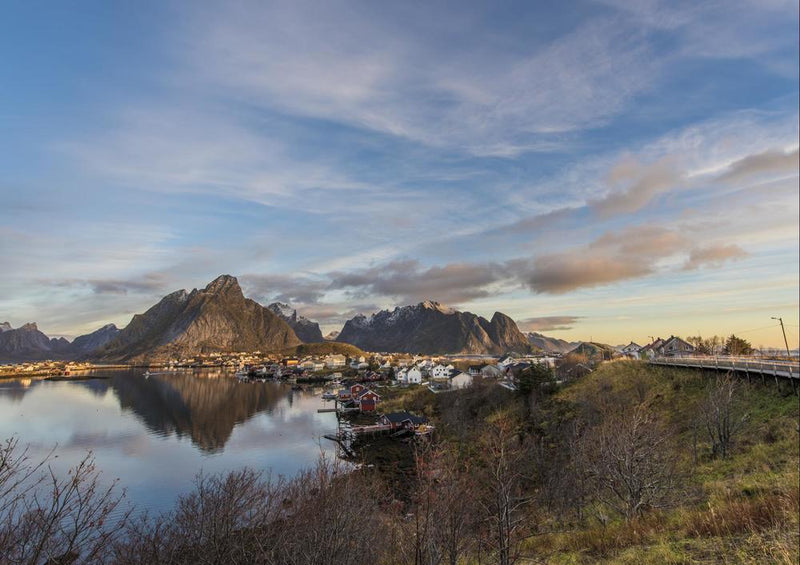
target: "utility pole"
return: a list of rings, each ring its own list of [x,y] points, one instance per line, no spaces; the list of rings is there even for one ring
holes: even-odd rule
[[[791,355],[788,344],[788,339],[787,341],[784,325],[782,319],[782,317],[771,317],[771,319],[779,321],[781,326],[784,340],[788,359],[791,359]]]

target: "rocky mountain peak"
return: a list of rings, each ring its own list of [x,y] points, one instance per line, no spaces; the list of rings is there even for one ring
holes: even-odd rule
[[[14,329],[8,321],[0,323],[0,333]]]
[[[19,330],[28,331],[38,331],[38,327],[36,323],[34,322],[29,322],[20,327]]]
[[[218,277],[212,281],[205,287],[204,292],[212,294],[224,294],[235,293],[242,296],[242,291],[236,278],[237,277],[225,274]]]
[[[430,300],[426,300],[418,304],[418,306],[424,309],[438,311],[447,314],[451,314],[455,312],[454,309],[435,301]]]

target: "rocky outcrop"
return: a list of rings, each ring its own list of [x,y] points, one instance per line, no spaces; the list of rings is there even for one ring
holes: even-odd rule
[[[448,353],[500,354],[508,351],[529,352],[530,345],[513,320],[501,313],[495,313],[491,321],[468,312],[461,312],[432,301],[426,301],[413,306],[397,307],[393,311],[383,310],[368,317],[359,315],[347,321],[336,341],[350,343],[366,351],[379,351],[429,354]]]
[[[236,278],[229,275],[222,275],[200,290],[195,289],[190,292],[182,290],[171,293],[144,313],[135,315],[128,326],[93,356],[106,360],[131,361],[160,359],[190,356],[202,353],[244,351],[271,351],[299,345],[300,341],[290,326],[270,310],[244,296]]]
[[[305,343],[317,343],[323,341],[323,337],[318,323],[299,315],[296,310],[289,305],[284,303],[277,302],[269,305],[268,308],[279,317],[285,321],[294,331],[298,338]]]

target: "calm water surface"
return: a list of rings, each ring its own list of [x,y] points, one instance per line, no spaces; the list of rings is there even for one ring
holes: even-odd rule
[[[322,452],[335,455],[335,444],[320,437],[336,430],[336,418],[334,413],[317,413],[317,409],[326,406],[320,398],[321,390],[305,392],[292,391],[288,385],[273,383],[239,383],[230,373],[208,370],[164,372],[145,378],[140,370],[96,371],[88,374],[98,378],[71,382],[22,379],[0,382],[0,439],[17,436],[22,444],[29,444],[32,458],[42,457],[57,445],[54,467],[62,471],[81,460],[91,449],[104,479],[119,478],[119,485],[127,490],[127,499],[137,507],[156,511],[169,509],[179,495],[189,491],[195,474],[224,472],[247,466],[261,471],[290,476],[315,462]]]

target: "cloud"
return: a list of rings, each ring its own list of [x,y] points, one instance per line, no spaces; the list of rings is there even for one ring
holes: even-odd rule
[[[749,155],[730,164],[726,172],[719,176],[719,180],[729,182],[738,182],[760,174],[782,174],[791,173],[798,174],[800,167],[800,153],[798,149],[788,152],[772,149],[760,153]]]
[[[526,331],[545,331],[568,330],[583,317],[580,316],[547,316],[543,317],[535,317],[519,320],[517,323],[521,330]]]
[[[418,302],[428,299],[455,305],[479,298],[490,296],[489,286],[505,278],[503,268],[496,264],[451,263],[443,266],[423,267],[415,260],[398,260],[381,265],[348,273],[340,272],[331,273],[331,289],[344,290],[356,297],[373,296],[392,297],[406,303]]]
[[[733,244],[695,248],[691,251],[690,255],[683,268],[685,270],[690,270],[697,269],[701,267],[717,267],[730,260],[737,260],[745,257],[748,255],[740,246]]]
[[[142,276],[129,279],[97,278],[81,279],[42,280],[38,282],[52,286],[62,288],[73,288],[88,287],[94,295],[125,295],[129,293],[151,293],[164,290],[170,282],[170,278],[161,273],[149,273]]]
[[[199,83],[220,95],[291,115],[319,119],[437,147],[444,147],[480,156],[514,157],[526,152],[562,150],[566,133],[603,124],[623,111],[632,98],[655,87],[661,66],[645,37],[631,29],[621,29],[616,18],[597,17],[563,24],[546,37],[524,32],[524,48],[511,50],[498,43],[495,30],[485,28],[486,15],[478,8],[462,7],[459,13],[430,4],[412,11],[385,5],[379,9],[357,9],[347,3],[327,2],[322,5],[296,1],[230,5],[228,10],[201,10],[190,18],[179,43],[186,68],[182,78],[196,87]]]
[[[605,217],[636,212],[642,209],[659,195],[678,187],[682,181],[682,175],[677,169],[677,163],[674,157],[664,157],[651,164],[644,164],[628,154],[611,170],[608,176],[608,184],[617,188],[607,195],[599,199],[590,201],[589,205],[599,214]]]
[[[511,264],[525,283],[536,293],[562,294],[582,288],[588,288],[646,276],[654,273],[660,260],[671,257],[691,248],[691,242],[677,231],[657,226],[636,226],[616,232],[607,232],[589,244],[558,253],[549,254],[538,257],[529,262],[517,261]]]
[[[322,279],[291,275],[246,274],[239,277],[247,295],[252,297],[258,301],[264,303],[277,301],[292,304],[317,304],[324,295],[329,283]]]

